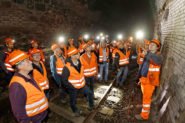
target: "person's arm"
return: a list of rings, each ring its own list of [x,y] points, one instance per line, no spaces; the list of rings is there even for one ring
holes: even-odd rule
[[[149,53],[151,54],[150,57],[150,61],[152,64],[161,65],[163,60],[162,56],[159,54]]]
[[[62,84],[67,88],[71,88],[74,89],[73,85],[68,81],[69,75],[70,77],[70,72],[68,68],[66,67],[64,67],[63,70],[62,77],[61,75],[62,80]]]
[[[9,96],[12,109],[12,110],[14,114],[14,115],[18,121],[20,123],[30,123],[30,118],[27,116],[25,107],[26,103],[26,92],[24,88],[18,83],[13,83],[10,87],[9,92]]]

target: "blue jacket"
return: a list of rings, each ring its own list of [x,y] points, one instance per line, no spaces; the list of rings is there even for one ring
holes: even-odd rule
[[[58,86],[61,86],[61,82],[62,80],[60,75],[58,73],[57,75],[56,66],[56,59],[55,55],[51,55],[53,56],[50,56],[50,67],[52,75],[52,77],[53,77],[55,81]]]

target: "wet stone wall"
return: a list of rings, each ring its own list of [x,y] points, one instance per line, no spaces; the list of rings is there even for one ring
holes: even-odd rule
[[[164,60],[162,69],[161,80],[161,85],[159,90],[158,91],[158,99],[160,106],[158,110],[160,111],[160,123],[184,123],[185,121],[184,112],[185,114],[185,0],[156,0],[156,9],[157,7],[156,16],[156,24],[155,37],[160,39],[162,44],[162,48],[161,49],[163,57],[164,55]],[[166,109],[164,104],[168,104],[167,105]]]

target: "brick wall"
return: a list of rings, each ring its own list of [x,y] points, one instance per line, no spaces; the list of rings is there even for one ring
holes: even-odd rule
[[[66,6],[61,6],[60,9],[53,7],[49,8],[45,11],[41,11],[36,9],[29,9],[26,5],[28,4],[20,4],[16,3],[11,0],[0,0],[0,45],[3,38],[9,35],[11,36],[15,36],[16,39],[22,43],[27,44],[27,39],[31,38],[35,38],[38,40],[42,41],[44,45],[50,45],[48,42],[52,41],[50,40],[55,40],[58,34],[65,33],[73,35],[78,35],[83,30],[87,29],[91,29],[92,25],[98,18],[97,14],[95,13],[90,12],[86,7],[79,3],[72,2],[72,5],[76,7],[74,7],[65,5]],[[87,14],[91,16],[92,18],[91,19],[87,18]],[[71,5],[70,1],[68,1],[65,3]],[[82,12],[75,12],[75,9],[80,11]],[[45,40],[47,43],[44,44]],[[92,20],[94,18],[96,19]]]
[[[185,123],[185,69],[185,0],[156,0],[156,9],[157,7],[156,15],[157,19],[156,20],[155,37],[160,39],[163,45],[161,50],[164,57],[164,61],[162,69],[161,81],[161,85],[159,91],[159,100],[162,96],[162,94],[165,88],[167,88],[167,94],[166,94],[164,99],[160,103],[160,105],[163,105],[165,101],[168,97],[171,97],[167,108],[165,112],[160,119],[160,123]],[[160,106],[159,109],[161,108]]]

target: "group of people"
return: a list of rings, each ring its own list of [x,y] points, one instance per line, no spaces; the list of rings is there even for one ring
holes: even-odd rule
[[[56,42],[50,47],[53,53],[50,57],[50,66],[51,74],[59,90],[60,96],[63,103],[66,103],[66,97],[69,95],[71,109],[75,116],[79,116],[82,112],[77,106],[77,96],[79,92],[84,94],[88,102],[88,110],[94,110],[94,100],[97,98],[94,94],[94,84],[97,78],[101,82],[107,83],[109,75],[109,70],[110,62],[116,72],[116,86],[122,87],[128,76],[128,66],[130,62],[130,58],[132,53],[132,41],[130,40],[122,41],[124,40],[117,40],[113,41],[109,45],[104,39],[97,43],[92,39],[86,40],[85,41],[81,35],[78,39],[78,45],[75,45],[73,37],[68,39],[68,45],[64,42]],[[19,123],[39,123],[44,120],[48,112],[49,87],[48,70],[45,66],[46,61],[42,49],[39,48],[39,44],[36,40],[32,40],[31,43],[32,48],[25,52],[18,49],[14,49],[14,45],[15,41],[11,38],[6,38],[5,43],[6,47],[5,50],[0,52],[1,58],[0,64],[1,66],[1,72],[6,73],[5,79],[9,84],[9,96],[13,113]],[[159,41],[156,38],[151,41],[146,40],[137,47],[139,70],[138,75],[139,80],[138,84],[141,84],[141,88],[143,95],[143,105],[141,114],[135,116],[139,120],[147,120],[149,117],[150,108],[152,95],[156,86],[159,86],[159,81],[160,67],[162,62],[162,58],[159,51],[161,46]]]

